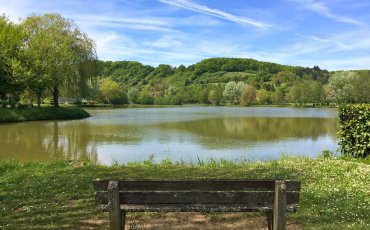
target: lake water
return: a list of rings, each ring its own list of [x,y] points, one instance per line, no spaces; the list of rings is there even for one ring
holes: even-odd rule
[[[160,161],[167,158],[176,161],[195,163],[201,160],[219,159],[238,160],[262,160],[277,159],[283,155],[290,155],[316,157],[320,155],[323,150],[337,151],[338,145],[336,134],[339,128],[336,109],[320,108],[283,108],[261,107],[222,107],[182,106],[176,107],[102,109],[88,110],[93,116],[89,119],[69,121],[48,121],[26,122],[0,125],[0,161],[14,158],[23,161],[36,161],[64,159],[79,160],[89,160],[101,164],[126,163],[132,161],[142,161],[154,157],[154,161]]]

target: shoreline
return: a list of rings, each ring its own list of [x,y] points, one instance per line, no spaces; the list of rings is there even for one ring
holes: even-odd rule
[[[81,108],[75,107],[57,107],[59,108],[51,107],[40,107],[42,108],[34,107],[28,108],[17,108],[13,109],[7,108],[0,108],[0,124],[5,123],[9,123],[30,121],[63,120],[70,120],[87,118],[91,116],[88,112]]]

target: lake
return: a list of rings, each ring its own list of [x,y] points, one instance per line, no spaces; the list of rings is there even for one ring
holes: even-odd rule
[[[264,160],[277,159],[284,155],[304,156],[315,157],[320,156],[323,150],[337,151],[338,147],[337,133],[339,129],[336,109],[326,108],[286,108],[264,107],[230,107],[196,106],[180,106],[176,107],[134,107],[110,109],[89,109],[92,117],[84,120],[62,121],[42,121],[5,124],[0,124],[0,161],[15,159],[22,161],[39,161],[64,159],[77,160],[90,160],[99,164],[107,165],[152,159],[157,162],[164,159],[192,163],[213,159],[244,160]]]

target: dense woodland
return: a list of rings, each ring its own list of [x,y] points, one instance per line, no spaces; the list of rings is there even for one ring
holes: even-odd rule
[[[292,103],[300,105],[309,104],[323,105],[349,103],[370,103],[370,70],[328,72],[316,66],[312,68],[305,67],[289,66],[243,58],[210,58],[189,66],[182,65],[175,67],[164,64],[154,67],[131,61],[99,61],[96,54],[94,42],[72,22],[57,14],[46,14],[42,16],[31,16],[17,24],[12,23],[5,17],[0,17],[0,98],[2,106],[9,104],[13,107],[17,104],[49,103],[58,106],[60,102],[83,104],[156,104],[165,105],[198,103],[203,104],[223,105],[230,104],[246,106],[251,105],[288,104]]]

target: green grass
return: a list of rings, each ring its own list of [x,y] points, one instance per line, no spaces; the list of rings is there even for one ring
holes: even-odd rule
[[[59,108],[51,107],[43,107],[39,108],[33,107],[31,108],[15,108],[17,109],[0,108],[0,122],[15,122],[24,121],[47,120],[61,120],[80,119],[85,118],[90,116],[90,114],[84,110],[80,108],[74,107],[57,107]]]
[[[98,178],[229,178],[250,178],[297,179],[302,181],[300,208],[296,213],[288,214],[288,219],[297,222],[305,229],[370,229],[370,173],[369,158],[360,160],[337,158],[320,158],[316,159],[302,158],[283,158],[277,161],[259,162],[242,162],[216,161],[204,162],[194,165],[183,164],[166,161],[156,164],[149,160],[144,162],[125,165],[101,166],[90,163],[76,162],[22,163],[14,161],[0,163],[0,229],[76,229],[81,228],[98,229],[107,228],[107,214],[99,212],[94,205],[94,193],[91,180]]]

